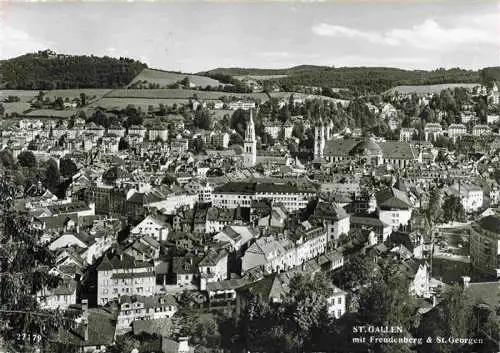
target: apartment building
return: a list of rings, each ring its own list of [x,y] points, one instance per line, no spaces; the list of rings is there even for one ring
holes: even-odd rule
[[[98,279],[97,298],[98,305],[104,305],[110,301],[117,299],[123,295],[137,295],[150,296],[154,294],[155,288],[155,280],[154,265],[149,263],[135,260],[132,256],[123,253],[104,257],[102,261],[97,268]]]

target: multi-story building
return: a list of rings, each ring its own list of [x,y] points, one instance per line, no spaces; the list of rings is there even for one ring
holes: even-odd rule
[[[119,309],[116,321],[116,328],[117,334],[123,334],[132,330],[132,322],[139,320],[154,320],[168,318],[172,317],[177,311],[178,305],[175,299],[172,295],[164,295],[144,296],[136,295],[132,296],[127,295],[119,297]]]
[[[427,123],[424,128],[424,133],[426,142],[427,141],[431,140],[435,141],[436,140],[438,136],[442,135],[443,131],[441,124],[437,123]]]
[[[149,263],[135,260],[132,256],[123,253],[104,257],[102,261],[97,268],[97,276],[98,280],[97,291],[97,304],[104,305],[108,302],[118,298],[123,295],[137,295],[150,296],[154,294],[155,290],[155,280],[154,265]]]
[[[408,223],[411,217],[413,206],[406,193],[394,188],[388,188],[380,191],[375,194],[377,202],[377,211],[380,221],[391,226],[396,230],[401,226],[406,226]]]
[[[229,134],[224,132],[218,132],[220,133],[215,133],[211,138],[211,143],[216,147],[222,148],[224,149],[228,148],[229,144],[230,138]]]
[[[265,273],[269,273],[286,271],[293,268],[296,264],[296,253],[294,243],[284,235],[276,237],[272,236],[258,238],[246,251],[242,259],[242,272],[244,273],[256,267],[261,267]]]
[[[113,125],[109,127],[107,131],[108,135],[112,135],[120,137],[124,137],[125,135],[126,130],[120,125]]]
[[[140,125],[131,125],[128,129],[128,135],[133,135],[140,136],[143,138],[145,138],[147,133],[147,129],[144,126]]]
[[[206,290],[206,284],[208,283],[222,281],[228,279],[228,253],[225,248],[217,251],[215,250],[209,250],[208,252],[198,264],[198,267],[200,275],[200,290]]]
[[[212,202],[214,207],[234,208],[239,207],[250,207],[253,200],[271,199],[273,202],[282,203],[288,211],[295,211],[306,207],[310,199],[316,195],[316,190],[311,186],[302,186],[297,184],[285,183],[281,184],[264,182],[230,182],[222,186],[216,187],[212,193]]]
[[[497,279],[500,278],[500,215],[496,214],[485,217],[473,223],[470,238],[470,250],[471,262],[474,269],[484,276]]]
[[[459,183],[451,186],[450,188],[450,192],[459,197],[466,213],[474,212],[479,210],[483,205],[484,193],[481,187],[476,185]]]
[[[328,297],[327,302],[327,306],[328,314],[336,319],[338,319],[345,314],[346,310],[346,300],[347,292],[346,292],[335,286],[333,286],[332,294]]]
[[[409,142],[412,140],[413,134],[417,131],[413,128],[402,128],[401,127],[399,140],[403,142]]]
[[[472,129],[472,135],[478,137],[478,136],[489,135],[491,134],[491,128],[487,125],[479,124],[481,125],[475,125]]]
[[[228,104],[228,108],[231,110],[236,110],[240,109],[244,110],[255,109],[256,105],[255,106],[255,102],[247,101],[237,101],[235,102],[231,102]]]
[[[467,132],[466,126],[463,124],[450,124],[448,128],[448,137],[453,138],[459,137],[465,135]]]
[[[148,134],[149,141],[153,141],[160,140],[164,142],[168,140],[168,129],[166,125],[158,124],[153,126],[149,129]]]

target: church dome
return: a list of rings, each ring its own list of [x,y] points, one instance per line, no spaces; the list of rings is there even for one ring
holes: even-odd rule
[[[380,154],[382,151],[381,147],[372,139],[374,138],[366,138],[356,145],[351,151],[352,154]]]

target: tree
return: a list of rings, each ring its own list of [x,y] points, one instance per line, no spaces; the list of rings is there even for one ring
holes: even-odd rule
[[[239,135],[244,136],[247,122],[247,112],[241,109],[239,109],[235,111],[231,117],[230,122],[230,128],[235,130]]]
[[[0,161],[3,167],[7,169],[13,169],[15,165],[15,164],[12,152],[11,151],[7,149],[4,149],[0,151]]]
[[[44,183],[48,188],[52,190],[56,190],[61,176],[59,169],[55,160],[51,158],[47,162],[44,175]]]
[[[37,161],[35,155],[30,151],[22,151],[18,156],[18,161],[21,166],[27,168],[35,168],[37,164]]]
[[[243,145],[243,138],[240,134],[236,133],[233,133],[230,137],[229,145]]]
[[[204,110],[201,106],[196,110],[193,122],[193,123],[195,127],[205,130],[210,130],[212,127],[212,123],[209,110],[205,109]]]
[[[444,221],[447,222],[453,221],[464,222],[466,221],[466,216],[464,208],[462,204],[459,196],[454,195],[450,195],[445,198],[443,205],[443,213]]]
[[[61,175],[65,178],[70,178],[74,176],[77,172],[78,168],[75,162],[69,158],[62,158],[60,161],[60,171]]]
[[[0,117],[3,117],[5,112],[5,109],[2,103],[0,103]]]
[[[340,270],[334,273],[333,278],[334,282],[342,286],[347,289],[351,288],[355,288],[367,282],[371,278],[374,266],[373,265],[373,260],[368,257],[363,256],[356,254],[348,259],[348,260]]]
[[[119,141],[118,149],[121,150],[127,150],[131,147],[130,146],[128,139],[124,137],[121,137]]]
[[[442,202],[442,198],[441,191],[440,189],[436,187],[430,193],[429,201],[427,211],[427,218],[431,221],[436,222],[441,218],[443,211],[442,206],[441,208]]]
[[[85,93],[83,92],[81,93],[80,94],[80,104],[82,107],[87,105],[87,97]]]

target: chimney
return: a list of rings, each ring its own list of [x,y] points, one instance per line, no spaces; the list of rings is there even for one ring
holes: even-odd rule
[[[468,288],[469,287],[471,278],[468,276],[463,276],[461,277],[463,282],[462,283],[464,289]]]
[[[89,340],[89,333],[88,306],[88,299],[82,299],[82,306],[83,318],[82,322],[84,327],[84,340],[85,342]]]
[[[434,308],[437,304],[437,298],[435,294],[433,295],[432,296],[432,305]]]

